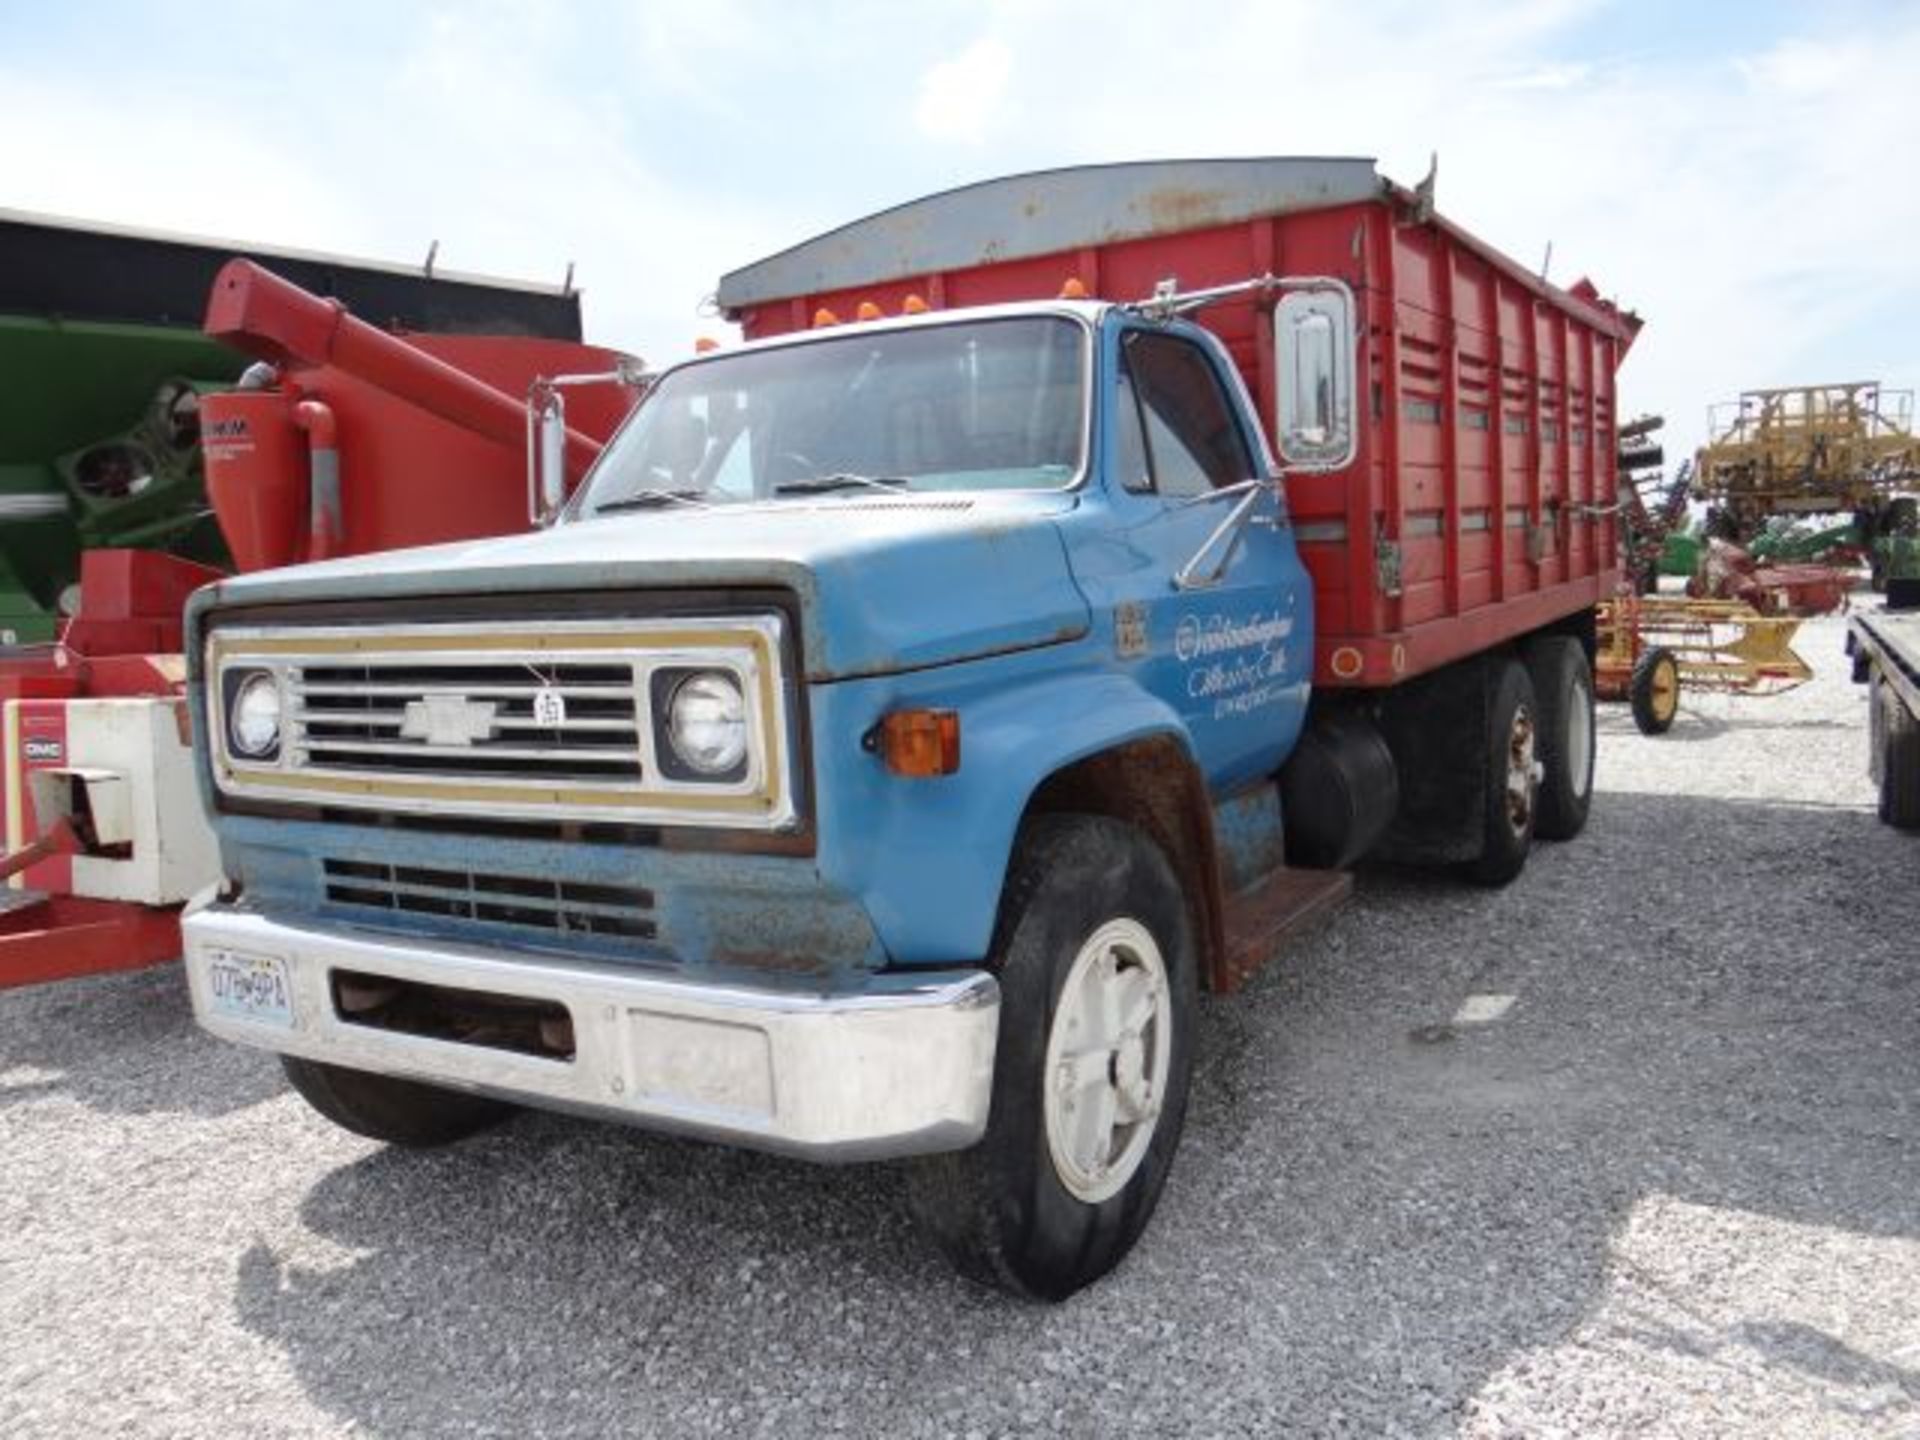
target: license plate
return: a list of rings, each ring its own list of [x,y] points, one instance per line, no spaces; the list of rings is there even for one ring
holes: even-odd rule
[[[208,955],[206,965],[207,986],[213,1011],[224,1016],[289,1028],[294,1024],[293,1002],[286,960],[281,958],[215,950]]]

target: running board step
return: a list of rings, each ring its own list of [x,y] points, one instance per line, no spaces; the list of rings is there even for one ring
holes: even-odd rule
[[[1267,878],[1226,900],[1224,960],[1215,975],[1213,989],[1223,994],[1237,989],[1288,940],[1317,924],[1343,902],[1352,889],[1352,877],[1347,871],[1282,868]]]

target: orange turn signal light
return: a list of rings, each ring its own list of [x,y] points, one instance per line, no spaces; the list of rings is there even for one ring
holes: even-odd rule
[[[821,307],[814,314],[812,322],[813,329],[836,325],[840,322],[837,314],[829,308]]]
[[[1058,298],[1069,300],[1083,300],[1088,298],[1089,292],[1085,285],[1078,276],[1069,276],[1063,284]]]
[[[883,318],[884,313],[879,305],[869,300],[864,300],[859,303],[856,312],[856,319],[860,321],[869,321]]]
[[[710,354],[720,348],[720,342],[713,337],[704,335],[696,338],[693,351],[697,354]]]
[[[904,299],[902,305],[903,314],[914,315],[927,313],[930,308],[927,301],[919,295],[909,293]]]
[[[890,771],[903,778],[930,778],[955,773],[960,765],[960,726],[957,712],[950,710],[916,709],[893,712],[884,718],[877,729],[875,747]]]

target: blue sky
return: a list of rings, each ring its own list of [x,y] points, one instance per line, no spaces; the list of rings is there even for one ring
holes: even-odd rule
[[[852,217],[952,184],[1048,165],[1193,154],[1368,153],[1409,184],[1438,150],[1440,209],[1532,266],[1553,246],[1553,279],[1589,274],[1649,324],[1621,379],[1627,408],[1668,414],[1670,454],[1697,442],[1707,403],[1754,385],[1843,378],[1920,382],[1920,197],[1909,157],[1920,119],[1920,5],[1638,3],[1567,0],[1105,4],[1003,0],[993,3],[820,3],[337,5],[298,14],[261,5],[45,6],[0,0],[0,205],[407,260],[438,239],[443,266],[556,281],[575,261],[591,336],[664,362],[720,327],[696,313],[720,273]]]

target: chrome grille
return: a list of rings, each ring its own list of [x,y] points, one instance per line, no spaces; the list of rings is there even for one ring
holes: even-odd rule
[[[652,940],[657,938],[653,893],[645,888],[582,883],[439,868],[330,858],[323,861],[326,897],[332,903],[393,913],[460,918],[539,930],[554,934]]]
[[[409,815],[453,815],[489,820],[573,820],[780,829],[795,821],[783,619],[771,614],[601,621],[570,619],[368,625],[212,626],[204,655],[214,781],[225,795]],[[697,776],[663,758],[659,719],[652,712],[684,674],[711,669],[733,675],[741,685],[750,739],[744,763],[724,776]],[[278,748],[254,756],[236,752],[228,724],[228,677],[256,672],[273,676],[283,701],[283,735]]]
[[[490,777],[559,782],[642,780],[643,758],[636,680],[631,663],[501,664],[491,656],[471,663],[445,661],[415,666],[385,662],[302,666],[288,672],[291,742],[306,764],[338,771]],[[473,735],[464,743],[434,743],[420,719],[436,703],[473,718]],[[558,695],[565,705],[565,719],[545,725],[534,715],[535,697],[543,691]]]

